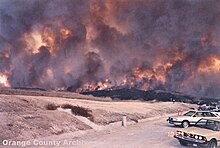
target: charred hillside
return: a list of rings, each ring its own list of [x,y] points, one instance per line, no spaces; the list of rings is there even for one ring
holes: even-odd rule
[[[147,101],[151,100],[166,101],[171,101],[174,99],[175,101],[182,102],[194,103],[198,103],[201,98],[196,97],[176,92],[171,92],[159,90],[149,90],[147,91],[141,90],[134,88],[119,88],[121,89],[109,90],[99,90],[87,92],[83,92],[80,94],[88,95],[92,95],[98,97],[110,97],[113,99],[132,100],[143,100]]]
[[[54,91],[56,90],[47,90],[40,88],[1,88],[0,90],[0,94],[13,95],[37,96],[59,97],[66,98],[75,98],[76,95],[80,98],[91,100],[109,101],[114,100],[138,100],[149,101],[153,100],[166,102],[168,101],[172,101],[173,99],[178,102],[193,103],[202,104],[206,103],[207,104],[212,104],[217,102],[220,101],[220,99],[214,98],[201,97],[197,96],[189,95],[183,93],[160,90],[150,90],[146,91],[134,88],[131,88],[125,87],[123,88],[119,88],[100,90],[90,91],[86,91],[82,92],[79,94],[74,92],[70,89],[60,90]],[[91,95],[93,96],[88,96]],[[99,97],[101,98],[96,98]]]

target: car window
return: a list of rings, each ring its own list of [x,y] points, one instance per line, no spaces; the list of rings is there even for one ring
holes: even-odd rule
[[[215,115],[213,113],[209,112],[203,112],[204,117],[215,117]]]
[[[203,113],[202,112],[198,112],[193,116],[196,117],[204,117]]]
[[[206,125],[207,120],[206,119],[202,119],[198,121],[195,126],[200,127],[205,127]]]
[[[186,116],[191,116],[195,114],[195,111],[190,111],[184,114]]]
[[[218,122],[209,120],[206,125],[206,128],[211,129],[215,131],[219,131],[220,128],[219,127],[220,124]]]
[[[215,121],[211,120],[208,120],[202,119],[198,121],[195,126],[203,128],[210,129],[215,131],[219,131],[220,129],[220,122]]]

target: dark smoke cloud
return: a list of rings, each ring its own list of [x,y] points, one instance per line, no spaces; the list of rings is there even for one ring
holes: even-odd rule
[[[201,65],[211,66],[210,57],[215,57],[220,58],[219,42],[220,36],[220,2],[216,0],[138,0],[134,1],[130,0],[54,0],[0,0],[0,74],[7,74],[11,87],[40,87],[48,89],[66,88],[71,86],[71,90],[76,90],[83,87],[88,83],[96,85],[108,79],[111,86],[118,86],[120,85],[148,89],[162,89],[174,91],[179,91],[195,95],[201,95],[215,97],[220,97],[219,88],[220,84],[219,77],[220,71],[198,72]],[[35,43],[31,42],[29,46],[24,40],[24,36],[32,32],[37,32],[41,34],[54,35],[53,42],[45,37],[44,41],[48,45],[42,45],[37,51],[37,53],[32,53],[30,47]],[[62,39],[60,34],[60,28],[65,28],[71,31],[71,36],[66,39]],[[134,71],[137,69],[149,73],[149,77],[145,76],[138,79]],[[165,81],[158,80],[159,75],[164,77]],[[162,67],[168,63],[170,63],[169,67]],[[53,43],[54,48],[49,47]],[[25,38],[31,40],[30,36]],[[128,81],[123,82],[124,78]],[[47,28],[46,34],[44,29]]]

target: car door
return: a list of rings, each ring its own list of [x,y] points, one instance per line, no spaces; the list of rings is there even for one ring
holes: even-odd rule
[[[202,118],[203,118],[203,116],[202,112],[196,112],[192,117],[190,123],[193,124],[194,124]]]

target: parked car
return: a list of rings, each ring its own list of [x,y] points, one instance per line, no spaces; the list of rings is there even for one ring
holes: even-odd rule
[[[180,116],[176,116],[170,117],[166,120],[171,124],[177,125],[179,126],[183,126],[181,127],[186,128],[192,125],[195,125],[196,122],[202,118],[208,118],[206,119],[213,118],[220,118],[220,117],[219,113],[210,111],[201,111],[191,110]]]
[[[219,118],[215,118],[205,119],[202,118],[196,123],[194,127],[191,127],[187,129],[181,130],[181,131],[179,130],[176,132],[174,137],[177,138],[182,146],[186,146],[190,144],[191,144],[194,146],[202,147],[203,146],[210,148],[216,148],[219,144],[220,146],[220,120]]]

